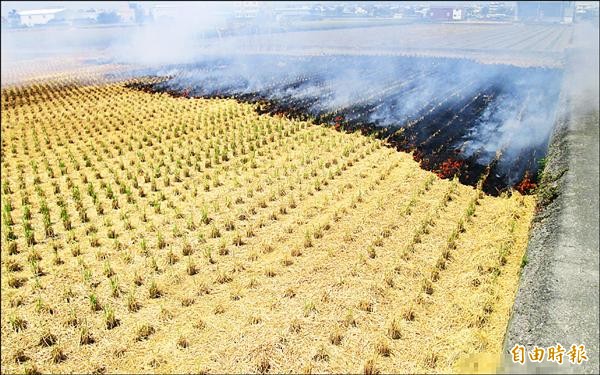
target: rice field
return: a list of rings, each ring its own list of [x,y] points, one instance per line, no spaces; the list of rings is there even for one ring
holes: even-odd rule
[[[472,368],[473,360],[484,359],[478,369],[490,369],[499,354],[514,297],[536,198],[515,193],[492,197],[475,188],[421,169],[411,155],[387,147],[381,140],[270,114],[258,115],[255,105],[228,99],[187,99],[129,89],[126,82],[106,82],[91,75],[85,82],[64,76],[2,88],[2,174],[1,363],[4,372],[209,373],[411,372],[444,373]]]
[[[392,25],[338,29],[297,31],[270,35],[269,38],[238,36],[225,39],[211,46],[214,51],[226,50],[235,53],[242,51],[266,54],[281,54],[318,56],[322,54],[388,56],[421,56],[461,58],[467,57],[486,64],[506,64],[524,67],[563,67],[562,54],[571,46],[573,35],[573,28],[568,25],[555,25],[506,23],[466,23],[436,23],[424,24],[412,23]]]

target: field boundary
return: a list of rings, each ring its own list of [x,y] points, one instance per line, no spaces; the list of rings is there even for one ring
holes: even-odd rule
[[[563,110],[558,118],[548,151],[541,184],[538,189],[538,199],[536,213],[533,219],[529,243],[522,262],[521,278],[504,341],[502,373],[598,373],[598,313],[596,309],[598,301],[598,247],[588,234],[597,236],[597,217],[595,225],[582,206],[594,210],[593,198],[588,200],[598,186],[589,167],[581,166],[582,162],[598,164],[596,155],[585,152],[589,145],[598,144],[597,113],[575,111],[576,98],[565,93],[559,105]],[[513,363],[510,351],[517,343],[530,351],[534,346],[545,347],[555,346],[558,342],[569,351],[571,345],[585,345],[588,361],[578,365],[571,364],[565,355],[564,364],[560,365],[545,360],[540,363],[533,363],[527,359],[524,365]]]

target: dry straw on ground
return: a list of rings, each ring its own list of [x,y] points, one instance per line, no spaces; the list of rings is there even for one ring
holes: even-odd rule
[[[2,89],[2,366],[5,372],[186,372],[447,372],[474,353],[499,353],[515,291],[533,209],[533,198],[519,195],[490,197],[455,181],[441,180],[420,168],[410,156],[384,147],[380,141],[283,118],[257,115],[251,106],[228,100],[193,100],[131,91],[119,83],[84,85],[64,80]]]

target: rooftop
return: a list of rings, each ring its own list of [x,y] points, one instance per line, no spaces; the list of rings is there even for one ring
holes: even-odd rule
[[[41,9],[24,11],[20,11],[19,10],[18,15],[24,16],[31,15],[52,14],[58,13],[63,11],[66,9],[64,8],[49,8],[47,9]]]

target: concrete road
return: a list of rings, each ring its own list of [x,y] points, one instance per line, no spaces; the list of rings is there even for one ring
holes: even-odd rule
[[[599,122],[597,102],[598,98],[597,75],[592,75],[587,78],[592,83],[587,90],[566,90],[564,101],[567,110],[559,123],[548,156],[548,163],[545,173],[550,173],[557,179],[549,185],[556,187],[557,196],[534,221],[527,253],[527,264],[524,268],[505,342],[505,358],[503,371],[513,373],[600,373],[599,362],[599,188]],[[524,345],[529,351],[533,346],[544,347],[555,346],[558,342],[565,348],[564,364],[560,365],[545,361],[533,364],[527,359],[524,364],[513,364],[509,351],[516,344]],[[573,344],[584,345],[588,360],[579,365],[570,363],[566,353]]]

